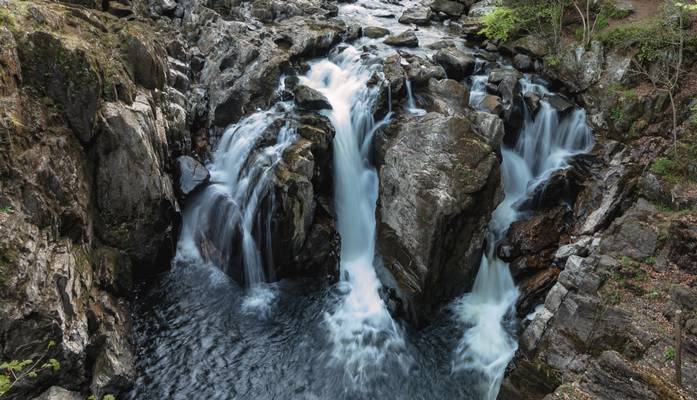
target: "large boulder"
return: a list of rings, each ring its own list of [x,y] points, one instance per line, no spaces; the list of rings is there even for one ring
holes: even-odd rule
[[[397,47],[418,47],[418,39],[415,34],[413,30],[407,30],[397,35],[393,35],[386,38],[384,41],[385,44]]]
[[[194,158],[189,156],[181,156],[176,159],[177,167],[177,190],[180,195],[185,198],[198,190],[208,183],[210,176],[210,174],[206,167]]]
[[[378,247],[386,267],[395,278],[397,292],[402,298],[405,313],[411,319],[421,323],[429,317],[436,306],[469,288],[478,268],[483,249],[486,226],[496,202],[496,194],[499,187],[499,163],[493,149],[476,134],[468,120],[462,117],[429,113],[422,118],[397,121],[390,126],[392,140],[386,146],[384,162],[380,169],[380,195],[378,203]]]
[[[444,68],[449,78],[457,80],[460,80],[469,75],[473,72],[476,62],[472,56],[456,48],[447,48],[438,51],[432,58]]]
[[[404,10],[399,19],[399,23],[406,24],[425,25],[429,24],[432,14],[430,9],[426,7],[415,7]]]
[[[460,2],[455,1],[451,0],[435,0],[430,6],[434,12],[441,12],[449,16],[454,17],[458,17],[464,13],[465,9],[465,5]]]
[[[297,85],[294,90],[295,101],[298,106],[299,107],[304,110],[313,110],[332,109],[331,105],[326,97],[318,91],[305,85]]]

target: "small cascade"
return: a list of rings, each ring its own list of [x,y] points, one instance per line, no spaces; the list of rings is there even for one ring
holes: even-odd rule
[[[348,47],[334,57],[314,63],[305,77],[301,78],[301,82],[319,91],[327,97],[333,109],[327,113],[336,131],[334,142],[335,200],[338,230],[342,239],[341,254],[341,279],[340,288],[344,297],[336,309],[325,317],[333,344],[332,358],[343,366],[345,375],[355,388],[360,388],[383,363],[388,355],[396,352],[405,345],[402,333],[391,317],[379,293],[381,285],[374,269],[376,229],[375,210],[378,193],[378,176],[370,161],[371,142],[376,129],[390,119],[390,112],[381,122],[375,123],[372,114],[379,87],[367,85],[373,71],[361,61],[361,52],[352,47]]]
[[[482,374],[481,390],[485,399],[496,399],[506,368],[518,347],[514,336],[515,306],[518,294],[507,264],[496,257],[496,246],[504,237],[510,225],[521,217],[515,204],[529,196],[537,185],[545,181],[554,171],[568,167],[567,162],[571,156],[588,151],[592,144],[592,134],[586,123],[585,110],[577,109],[567,116],[561,116],[547,101],[542,100],[535,116],[525,113],[524,125],[514,148],[502,148],[502,175],[505,198],[493,213],[489,226],[488,246],[482,259],[472,292],[464,296],[455,303],[453,308],[458,319],[466,329],[455,351],[453,370],[470,370]],[[542,86],[531,83],[524,77],[521,81],[523,92],[536,92],[542,99],[548,91]],[[484,86],[485,76],[474,76],[470,104],[477,104],[479,85]]]
[[[189,201],[184,212],[182,231],[178,245],[177,257],[190,262],[197,261],[212,264],[243,280],[249,290],[243,306],[246,310],[266,312],[274,294],[263,285],[266,281],[264,265],[272,265],[270,235],[273,200],[272,181],[274,170],[284,151],[295,139],[295,131],[286,124],[278,130],[275,142],[265,147],[261,143],[277,121],[284,117],[289,108],[288,104],[280,103],[270,110],[256,113],[229,127],[224,133],[213,156],[212,162],[209,166],[211,184],[201,193]],[[242,276],[232,267],[236,265],[243,265]],[[260,212],[263,204],[268,204],[264,212]]]
[[[405,83],[407,94],[407,112],[412,115],[417,116],[422,116],[426,114],[426,110],[416,107],[415,101],[412,92],[412,88],[410,80],[406,78]]]

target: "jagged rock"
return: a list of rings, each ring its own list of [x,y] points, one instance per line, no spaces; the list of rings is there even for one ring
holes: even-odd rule
[[[131,7],[127,5],[117,1],[109,1],[108,4],[107,11],[111,14],[119,18],[125,18],[133,15],[133,11]]]
[[[403,24],[407,24],[426,25],[430,23],[432,13],[430,8],[417,6],[404,10],[398,21]]]
[[[101,112],[101,131],[96,147],[100,165],[96,172],[96,198],[101,216],[100,233],[106,244],[125,250],[141,268],[152,268],[158,265],[156,261],[159,254],[166,254],[172,235],[171,225],[176,207],[172,185],[169,177],[164,171],[164,164],[168,154],[163,115],[154,111],[146,95],[140,94],[131,107],[118,103],[106,103]]]
[[[78,393],[69,391],[61,387],[56,386],[52,386],[45,392],[39,396],[34,398],[33,400],[81,400],[84,398]]]
[[[140,35],[132,34],[127,34],[124,40],[124,45],[123,55],[126,66],[130,73],[136,82],[149,89],[162,89],[166,81],[166,69],[164,63],[166,59],[166,54],[164,50],[151,41]]]
[[[390,30],[380,27],[366,27],[362,29],[363,36],[371,38],[380,38],[384,36],[386,36],[390,34]]]
[[[206,167],[195,159],[189,156],[181,156],[176,159],[177,167],[177,188],[182,197],[185,198],[195,192],[208,183],[210,176],[210,174]]]
[[[397,35],[393,35],[386,38],[384,41],[385,44],[397,47],[418,47],[418,39],[415,34],[413,30],[407,30]]]
[[[575,255],[579,255],[583,257],[588,256],[589,248],[593,239],[591,236],[584,236],[571,243],[562,246],[558,248],[554,256],[555,260],[565,260],[571,256]]]
[[[294,89],[295,102],[301,109],[308,110],[312,110],[333,109],[327,98],[319,92],[305,85],[297,85]]]
[[[501,244],[500,249],[505,248],[505,251],[498,250],[499,257],[505,261],[510,261],[516,258],[527,255],[537,255],[544,250],[556,245],[564,229],[564,220],[565,210],[562,208],[557,208],[552,210],[539,214],[527,220],[513,222],[507,232],[505,239]]]
[[[648,257],[653,256],[656,250],[658,237],[659,232],[654,222],[653,216],[656,208],[641,198],[635,205],[620,218],[615,221],[605,233],[600,245],[600,250],[605,254],[619,257],[624,256],[629,257],[635,260],[643,260]]]
[[[451,0],[435,0],[430,6],[431,10],[435,12],[441,12],[449,16],[454,17],[458,17],[464,13],[465,9],[465,5],[459,2]]]
[[[447,48],[438,51],[433,57],[436,62],[443,66],[449,78],[457,80],[460,80],[473,73],[476,62],[474,58],[461,50],[454,48]]]
[[[435,113],[429,113],[421,118],[395,122],[389,127],[391,140],[386,145],[384,164],[380,168],[380,186],[378,234],[378,247],[387,268],[394,277],[408,317],[417,321],[423,321],[439,303],[446,301],[468,287],[478,268],[486,224],[494,206],[499,180],[497,159],[491,148],[474,133],[468,121],[461,117],[449,117]]]
[[[73,131],[84,144],[91,141],[95,134],[94,125],[100,102],[101,90],[101,81],[95,66],[84,51],[80,49],[71,49],[65,46],[61,40],[52,34],[41,31],[37,31],[28,35],[18,47],[18,53],[25,82],[38,88],[55,101],[61,105],[64,114]]]
[[[586,50],[582,47],[570,47],[563,50],[560,61],[556,66],[547,68],[547,74],[560,81],[565,82],[567,86],[573,93],[577,93],[586,90],[599,81],[602,75],[604,62],[604,50],[601,42],[593,41],[589,50]]]
[[[475,128],[482,137],[484,137],[488,144],[494,148],[500,148],[504,134],[504,124],[500,117],[496,115],[484,112],[476,112],[475,119]]]

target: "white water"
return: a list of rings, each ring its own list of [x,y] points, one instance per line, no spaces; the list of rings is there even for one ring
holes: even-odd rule
[[[470,370],[480,373],[483,379],[481,390],[487,399],[496,399],[506,368],[518,347],[514,337],[512,324],[515,319],[515,306],[518,294],[507,264],[496,257],[496,246],[504,236],[510,224],[521,217],[514,205],[531,194],[532,190],[558,169],[567,167],[567,161],[572,155],[587,151],[592,143],[591,133],[586,124],[585,111],[579,109],[561,120],[557,112],[544,99],[535,118],[526,113],[524,125],[515,147],[511,149],[502,149],[502,175],[505,198],[493,213],[489,226],[488,248],[483,256],[472,292],[464,296],[453,305],[458,320],[467,328],[457,347],[453,364],[453,370]],[[473,77],[473,89],[470,101],[474,106],[479,102],[485,80],[481,77]],[[523,92],[534,91],[542,96],[547,92],[544,87],[530,83],[527,79],[521,79]]]
[[[416,106],[412,91],[411,82],[409,79],[406,79],[405,83],[407,94],[407,112],[412,115],[417,116],[424,116],[427,112],[426,110],[416,107]]]
[[[284,151],[295,139],[295,131],[286,125],[280,128],[275,143],[265,148],[257,148],[260,140],[273,123],[284,116],[289,106],[281,102],[270,110],[256,113],[229,127],[223,135],[213,156],[212,164],[208,165],[211,183],[205,190],[190,201],[184,213],[182,231],[178,245],[177,258],[211,264],[228,271],[234,256],[241,257],[245,283],[248,289],[243,306],[244,311],[261,315],[267,314],[275,296],[266,284],[264,265],[272,265],[270,242],[258,243],[253,234],[255,228],[266,233],[266,238],[270,237],[270,220],[262,221],[260,205],[268,197],[268,204],[273,204],[273,193],[270,189],[275,166],[279,162]],[[262,210],[268,218],[272,210]]]
[[[378,87],[368,88],[371,71],[360,58],[361,53],[353,47],[348,47],[330,60],[323,60],[312,65],[310,70],[301,82],[323,93],[334,109],[327,113],[336,131],[334,142],[335,200],[338,230],[341,237],[341,287],[345,297],[335,311],[325,317],[333,343],[333,359],[344,364],[346,376],[356,387],[367,381],[389,353],[397,351],[405,345],[402,333],[391,317],[379,295],[381,285],[374,268],[375,248],[375,209],[378,192],[378,175],[368,160],[375,128],[385,121],[376,124],[372,115],[373,103],[377,95]]]

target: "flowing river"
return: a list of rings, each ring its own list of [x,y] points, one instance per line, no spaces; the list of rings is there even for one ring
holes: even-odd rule
[[[593,140],[585,121],[585,111],[578,109],[563,117],[543,99],[536,117],[527,114],[515,146],[501,149],[505,198],[495,211],[489,226],[489,241],[472,291],[444,308],[428,327],[418,330],[392,318],[379,294],[381,284],[375,270],[375,209],[378,193],[378,175],[369,160],[374,132],[391,119],[391,112],[378,122],[371,115],[378,93],[367,84],[379,64],[374,61],[394,50],[379,40],[365,38],[334,51],[326,58],[313,61],[300,82],[325,94],[333,109],[324,111],[337,132],[333,144],[337,225],[342,241],[339,283],[330,287],[311,279],[266,283],[264,264],[271,263],[268,209],[274,206],[270,180],[275,166],[296,135],[291,127],[282,124],[274,141],[259,151],[253,151],[269,129],[294,110],[293,102],[280,102],[270,109],[253,114],[226,129],[210,162],[211,184],[186,205],[176,259],[170,271],[140,288],[135,311],[138,379],[130,397],[134,399],[407,399],[495,399],[506,368],[517,348],[515,334],[515,305],[518,294],[506,264],[495,256],[495,248],[512,222],[522,217],[515,207],[554,171],[566,167],[570,156],[588,150]],[[401,15],[402,6],[366,0],[340,7],[340,17],[363,26],[385,26],[396,34],[409,28],[378,16],[387,13]],[[429,56],[426,45],[448,37],[446,31],[436,27],[417,30],[421,47],[407,51]],[[478,69],[472,81],[471,105],[476,108],[482,98],[486,72]],[[526,76],[520,80],[524,93],[533,92],[543,97],[549,91]],[[247,287],[240,287],[219,265],[238,265]],[[404,110],[412,119],[421,117],[408,86],[409,94]],[[240,254],[229,251],[235,235]],[[201,249],[199,238],[206,237],[212,245]]]

